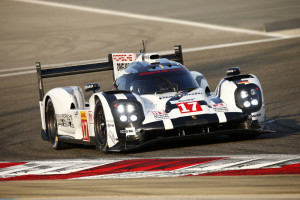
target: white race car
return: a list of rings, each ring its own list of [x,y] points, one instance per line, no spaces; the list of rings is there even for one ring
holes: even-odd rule
[[[183,64],[181,45],[174,46],[175,54],[161,55],[154,53],[121,53],[109,54],[109,62],[41,70],[40,62],[36,63],[40,96],[40,109],[42,125],[42,139],[50,141],[54,149],[61,149],[64,143],[78,143],[94,145],[103,152],[128,150],[158,141],[179,139],[179,140],[219,135],[224,134],[242,137],[254,137],[260,134],[272,132],[265,129],[270,120],[266,121],[264,101],[262,89],[259,81],[255,75],[249,74],[240,74],[239,68],[231,68],[227,70],[227,77],[222,79],[214,92],[211,92],[207,81],[201,73],[194,71],[189,71]],[[96,92],[101,88],[98,83],[88,84],[84,87],[86,92],[90,91],[94,92],[86,103],[81,87],[75,86],[53,88],[44,95],[43,78],[93,72],[113,69],[114,80],[112,91]]]

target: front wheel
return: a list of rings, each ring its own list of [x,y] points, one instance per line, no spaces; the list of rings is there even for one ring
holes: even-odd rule
[[[51,144],[54,149],[58,150],[63,148],[64,144],[65,143],[60,142],[58,137],[58,133],[56,116],[54,107],[51,98],[49,98],[47,102],[46,109],[46,119],[47,133]]]
[[[97,101],[95,108],[94,116],[95,124],[95,134],[96,144],[96,148],[101,150],[102,152],[106,153],[108,152],[107,133],[107,128],[106,124],[105,115],[103,109],[102,103],[99,101]]]

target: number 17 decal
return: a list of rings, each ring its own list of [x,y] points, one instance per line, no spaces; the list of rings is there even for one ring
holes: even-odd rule
[[[195,112],[202,111],[202,109],[200,105],[197,101],[192,102],[178,103],[176,104],[179,109],[181,113],[186,113]]]

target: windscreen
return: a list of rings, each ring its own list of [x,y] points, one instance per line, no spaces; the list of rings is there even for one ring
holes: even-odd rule
[[[181,68],[172,69],[156,71],[137,73],[130,74],[125,76],[122,82],[124,89],[139,94],[147,94],[162,93],[178,91],[192,90],[199,87],[195,80],[194,80],[187,69]],[[116,83],[118,84],[118,80]]]

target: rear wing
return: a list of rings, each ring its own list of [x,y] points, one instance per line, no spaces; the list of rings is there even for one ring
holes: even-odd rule
[[[113,59],[112,54],[108,54],[108,62],[105,62],[88,64],[73,66],[62,67],[56,68],[46,69],[42,69],[41,64],[40,62],[36,62],[36,67],[38,83],[39,96],[39,100],[42,101],[44,97],[44,92],[43,79],[47,78],[63,76],[79,74],[95,72],[112,70],[113,71]],[[183,64],[183,60],[182,51],[181,45],[175,45],[174,48],[174,54],[169,54],[161,55],[160,54],[161,58],[166,58],[170,60],[178,62],[182,64]],[[115,80],[115,76],[113,72],[113,75],[113,76]]]

